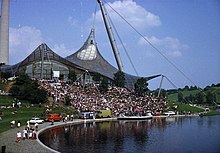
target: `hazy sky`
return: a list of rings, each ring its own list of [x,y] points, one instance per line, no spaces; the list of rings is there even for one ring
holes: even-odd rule
[[[162,74],[169,78],[175,86],[183,88],[186,85],[190,86],[195,84],[203,88],[208,85],[220,83],[220,0],[123,0],[119,1],[111,0],[103,0],[113,23],[116,28],[121,40],[123,41],[123,45],[116,39],[123,64],[127,73],[136,75],[122,46],[125,46],[126,50],[131,58],[139,76],[149,76],[157,74]],[[82,46],[88,35],[92,26],[95,28],[96,40],[99,50],[106,60],[116,67],[116,63],[109,42],[100,12],[100,8],[96,0],[10,0],[10,59],[10,64],[16,64],[24,59],[37,47],[42,43],[46,43],[53,51],[64,57],[65,57],[77,51]],[[160,77],[149,82],[149,87],[152,89],[158,88],[160,83]],[[126,19],[141,35],[137,33],[109,7],[109,5]],[[162,88],[174,88],[165,78]],[[159,50],[159,52],[150,46],[143,38],[144,37]],[[163,57],[160,52],[179,69],[178,70]],[[178,71],[184,72],[184,75]]]

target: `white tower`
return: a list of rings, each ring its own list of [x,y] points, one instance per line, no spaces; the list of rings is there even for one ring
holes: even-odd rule
[[[5,63],[7,66],[9,63],[9,10],[10,0],[2,0],[1,5],[2,3],[1,7],[1,11],[0,26],[0,63]]]

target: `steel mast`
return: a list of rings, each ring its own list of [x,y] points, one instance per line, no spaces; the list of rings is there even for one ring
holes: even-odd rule
[[[116,45],[116,44],[113,34],[112,29],[109,22],[107,18],[107,14],[104,7],[103,2],[102,4],[101,0],[97,0],[100,6],[104,22],[107,32],[110,42],[112,48],[117,64],[119,70],[123,72],[124,70],[122,62],[120,56],[118,49]]]
[[[10,64],[9,63],[9,22],[10,6],[10,0],[1,0],[1,7],[0,24],[0,63],[4,63],[6,65]]]

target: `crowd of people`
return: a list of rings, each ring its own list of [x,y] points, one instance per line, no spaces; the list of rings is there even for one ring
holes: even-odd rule
[[[104,93],[100,93],[98,89],[98,85],[93,83],[88,83],[83,86],[79,83],[70,84],[70,83],[63,81],[55,81],[57,82],[46,80],[38,80],[40,87],[48,91],[49,96],[53,98],[54,103],[64,103],[69,102],[69,105],[73,106],[76,110],[80,112],[84,112],[88,111],[92,112],[100,110],[112,110],[112,116],[127,115],[145,115],[150,112],[150,113],[154,114],[158,113],[162,113],[166,106],[166,99],[157,97],[153,95],[136,96],[133,91],[129,91],[128,89],[119,87],[109,86],[108,91]]]
[[[33,125],[30,124],[28,120],[27,123],[27,125],[25,127],[22,131],[18,130],[16,136],[16,138],[17,142],[21,142],[21,140],[34,139],[36,139],[36,134],[38,130],[38,123],[36,123]],[[20,126],[20,125],[18,120],[17,127],[18,129]],[[13,121],[12,120],[11,125],[13,124],[15,125],[15,121]],[[16,126],[12,126],[10,126],[13,128]]]

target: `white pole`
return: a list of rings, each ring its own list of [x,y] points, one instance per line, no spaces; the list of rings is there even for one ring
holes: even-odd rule
[[[9,12],[10,0],[2,0],[1,13],[0,31],[0,63],[5,63],[7,66],[9,63]]]

